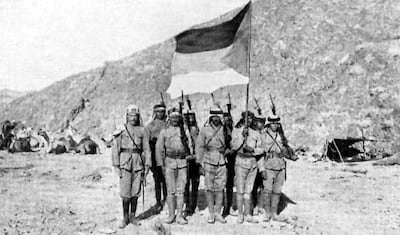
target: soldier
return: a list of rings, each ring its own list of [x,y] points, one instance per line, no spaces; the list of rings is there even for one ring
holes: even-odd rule
[[[188,168],[187,181],[184,194],[186,207],[186,215],[191,215],[194,213],[197,206],[197,202],[198,190],[200,179],[199,166],[196,162],[194,154],[188,158]],[[186,111],[188,112],[184,112],[185,123],[187,127],[190,134],[189,138],[191,143],[194,145],[199,133],[199,129],[197,124],[196,117],[194,112],[190,110]],[[192,144],[191,149],[196,149]]]
[[[223,128],[224,132],[225,144],[227,151],[225,157],[226,155],[227,164],[226,162],[227,174],[226,189],[225,202],[224,207],[223,216],[226,216],[230,214],[232,215],[236,215],[233,210],[231,212],[233,197],[233,191],[234,183],[235,169],[234,171],[235,166],[235,162],[236,152],[234,151],[228,151],[231,149],[231,145],[233,126],[233,122],[231,114],[228,112],[224,112],[223,117]]]
[[[201,164],[204,169],[205,185],[206,195],[209,212],[209,216],[207,220],[208,223],[213,223],[216,221],[223,223],[228,222],[221,216],[221,210],[223,203],[224,190],[226,183],[226,162],[224,154],[226,149],[223,129],[221,117],[222,118],[223,111],[218,108],[210,110],[209,124],[202,128],[196,143],[196,160]],[[215,211],[213,210],[215,205]]]
[[[235,183],[237,190],[237,203],[239,215],[238,216],[237,222],[241,224],[244,220],[243,205],[244,204],[246,218],[246,222],[253,223],[258,223],[258,221],[253,218],[251,211],[252,205],[251,194],[256,176],[257,172],[257,157],[262,155],[264,153],[262,137],[259,132],[253,129],[254,114],[247,111],[248,120],[247,124],[233,130],[232,137],[232,149],[237,151],[235,166]],[[246,124],[245,120],[246,112],[242,112],[242,120],[238,122]]]
[[[119,130],[114,133],[114,137],[112,149],[112,164],[116,169],[120,178],[120,195],[122,199],[123,213],[123,219],[120,228],[124,228],[130,222],[136,225],[135,214],[137,206],[137,201],[140,194],[142,184],[151,166],[151,160],[150,151],[148,143],[149,143],[144,131],[139,110],[136,105],[129,105],[126,110],[126,124]]]
[[[266,155],[259,165],[263,179],[264,191],[264,199],[265,215],[263,220],[268,222],[272,219],[277,221],[281,221],[284,219],[278,216],[278,205],[282,189],[286,176],[286,162],[284,158],[296,161],[298,158],[294,153],[292,149],[288,146],[288,142],[283,133],[282,127],[280,123],[280,116],[273,115],[268,118],[268,123],[265,129],[264,134],[265,147]]]
[[[169,212],[169,217],[164,221],[169,224],[172,223],[176,220],[178,224],[187,224],[188,222],[183,216],[182,212],[184,200],[184,191],[187,179],[187,161],[186,159],[190,154],[188,133],[186,133],[183,127],[183,120],[182,116],[179,112],[173,111],[170,115],[169,125],[161,131],[156,144],[156,158],[157,166],[162,166],[165,177],[167,188],[167,201]],[[175,209],[177,209],[177,214],[175,217]],[[176,204],[174,203],[176,198]]]
[[[163,103],[154,105],[153,110],[154,119],[145,127],[146,135],[148,136],[151,153],[152,166],[151,170],[153,175],[155,186],[154,184],[155,190],[156,205],[155,207],[157,211],[161,211],[167,196],[167,192],[165,178],[162,171],[162,168],[156,164],[156,145],[157,139],[162,129],[166,127],[166,107]],[[163,200],[160,198],[163,194]]]

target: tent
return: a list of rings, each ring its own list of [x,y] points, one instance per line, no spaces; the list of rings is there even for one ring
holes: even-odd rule
[[[334,138],[330,141],[326,141],[325,150],[325,156],[334,161],[339,162],[350,162],[370,160],[371,158],[370,154],[366,152],[365,147],[365,141],[373,141],[363,138],[357,138],[349,137],[345,139]]]

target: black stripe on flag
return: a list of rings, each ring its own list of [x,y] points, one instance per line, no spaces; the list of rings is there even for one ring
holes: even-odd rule
[[[175,37],[176,41],[176,52],[183,53],[192,53],[201,52],[220,49],[230,46],[233,42],[237,31],[244,17],[248,11],[250,3],[249,3],[231,20],[215,26],[188,30],[181,33]]]

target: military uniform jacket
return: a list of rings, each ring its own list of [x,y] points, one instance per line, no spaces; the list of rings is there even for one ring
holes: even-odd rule
[[[214,127],[211,123],[210,125],[203,127],[200,132],[196,142],[196,161],[203,165],[205,163],[213,165],[225,165],[226,161],[224,156],[225,148],[225,140],[222,126],[218,127]]]
[[[262,134],[265,143],[264,147],[266,154],[262,165],[260,165],[260,171],[265,170],[263,169],[276,170],[281,170],[286,169],[286,162],[284,158],[291,158],[284,152],[286,152],[286,148],[284,144],[283,140],[281,136],[278,132],[273,132],[267,129],[265,129]]]
[[[131,127],[126,127],[129,129],[130,133],[136,144],[134,144],[128,133],[126,129],[118,134],[114,135],[114,138],[112,148],[112,165],[116,167],[130,171],[136,171],[143,170],[144,166],[151,167],[151,158],[149,146],[149,142],[147,136],[144,132],[144,128],[141,126],[135,126]]]
[[[187,162],[186,158],[191,154],[186,152],[181,140],[181,131],[179,126],[175,127],[173,126],[169,126],[161,131],[157,141],[156,148],[156,160],[157,166],[160,166],[172,169],[182,168],[187,166]],[[188,136],[189,148],[191,145],[191,143],[188,131],[186,130],[185,134]]]
[[[248,169],[253,169],[257,167],[257,161],[255,157],[256,155],[260,155],[264,153],[264,144],[263,139],[260,133],[250,128],[249,129],[248,135],[244,143],[245,139],[242,133],[244,126],[239,128],[234,128],[232,134],[232,143],[231,141],[232,150],[237,150],[236,162],[235,164],[241,167]],[[243,152],[243,147],[246,145],[254,149],[254,153],[251,154]]]

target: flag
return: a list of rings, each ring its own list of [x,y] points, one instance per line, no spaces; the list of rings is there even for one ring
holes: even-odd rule
[[[182,90],[187,94],[199,92],[205,92],[210,93],[223,86],[242,84],[248,83],[249,71],[248,61],[249,54],[250,32],[250,2],[230,20],[214,26],[187,30],[179,34],[175,37],[176,47],[172,60],[171,69],[171,83],[167,91],[174,98],[178,97]]]

